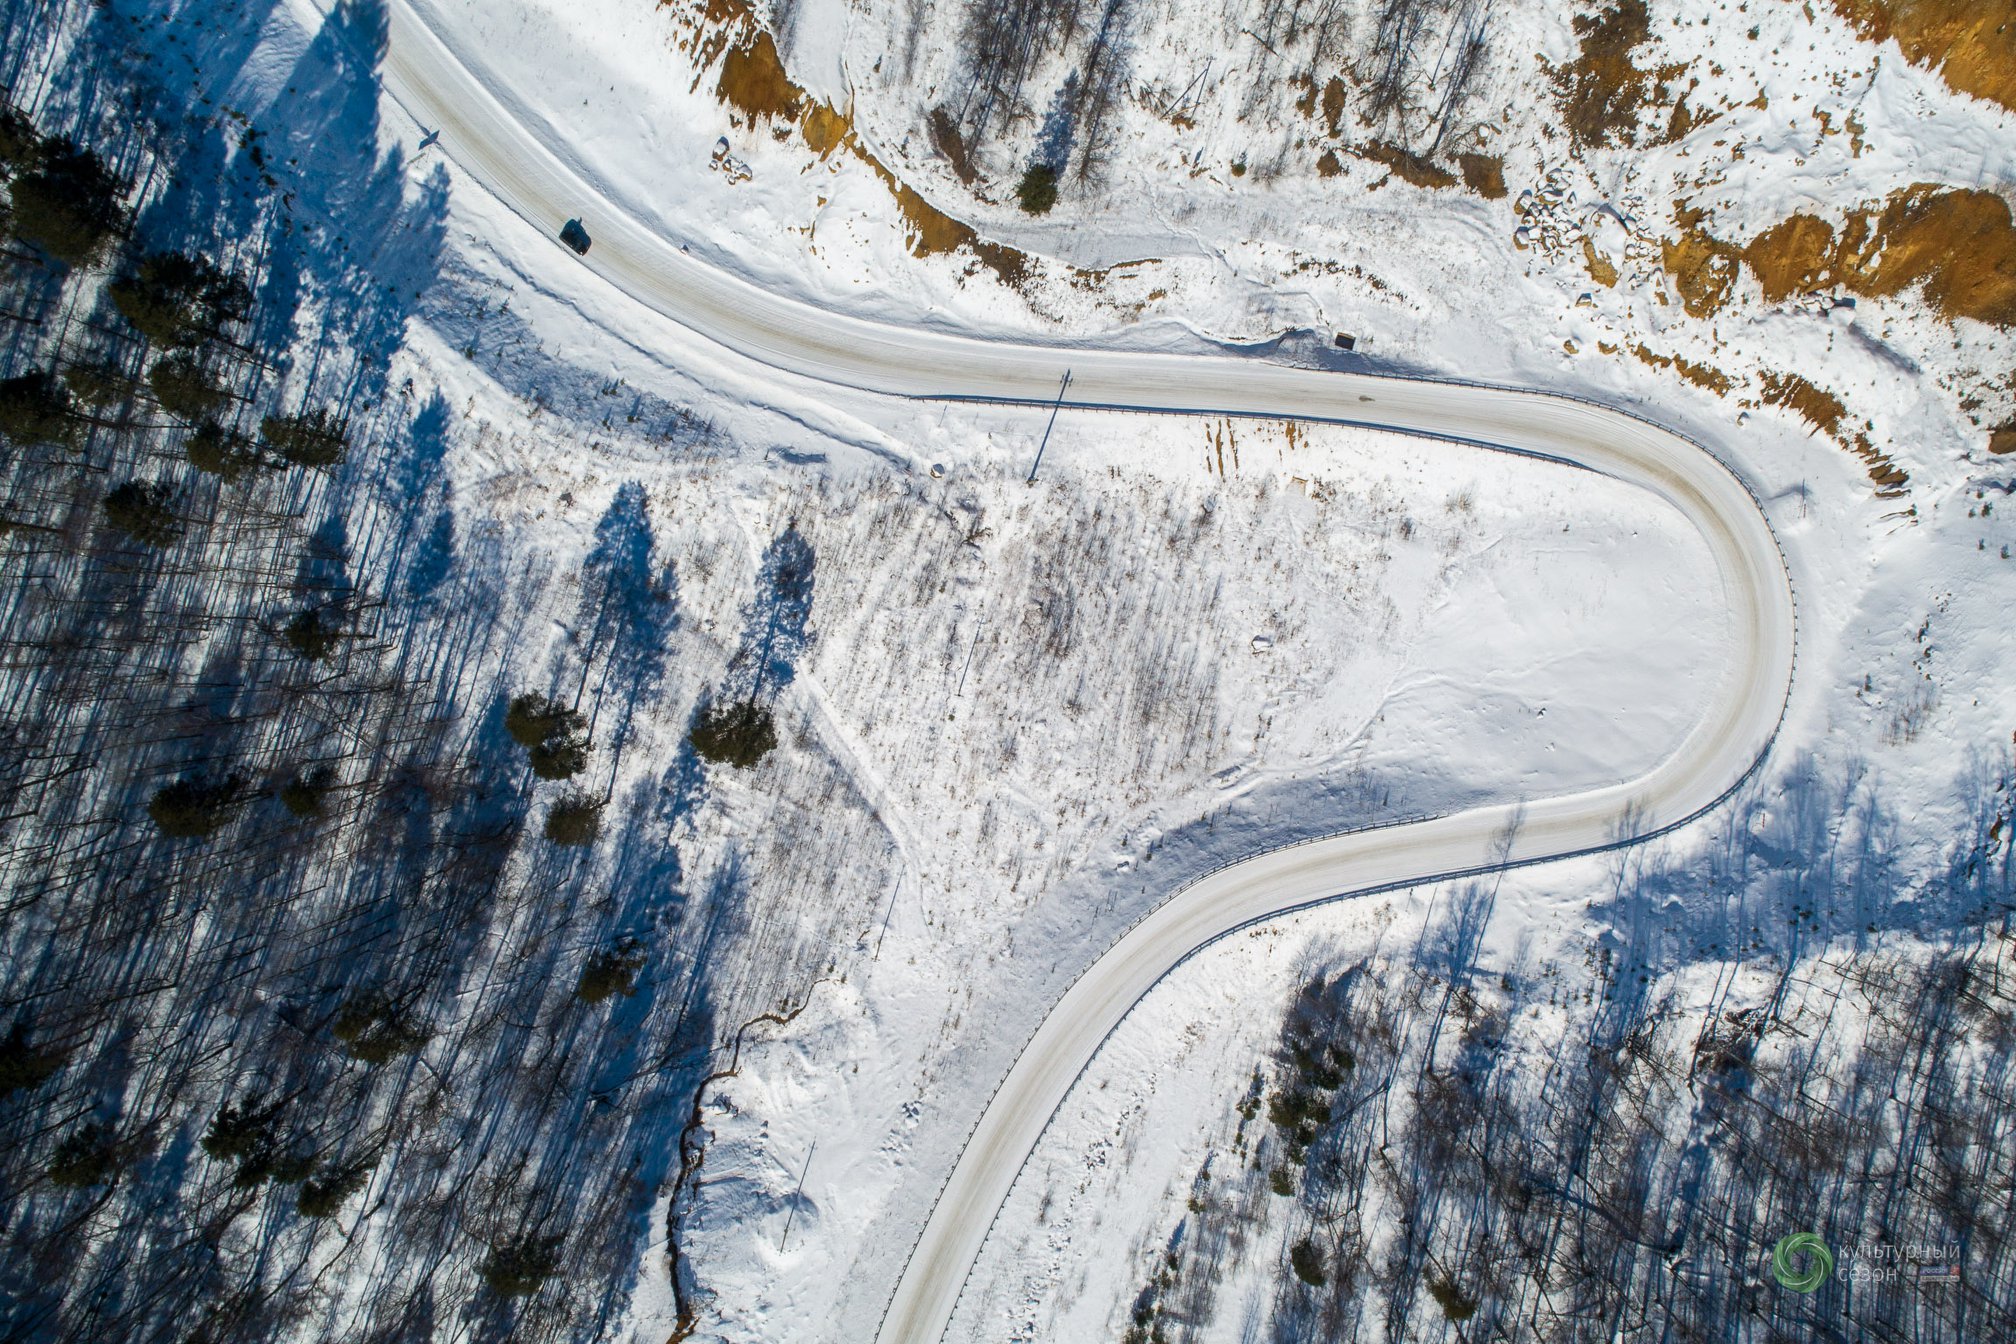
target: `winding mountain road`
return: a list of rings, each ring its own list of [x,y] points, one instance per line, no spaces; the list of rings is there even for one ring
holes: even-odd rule
[[[1618,411],[1542,393],[1291,368],[1254,360],[1013,344],[882,325],[831,313],[759,289],[695,260],[626,214],[519,123],[404,0],[395,0],[383,75],[389,92],[421,124],[441,127],[440,147],[463,172],[550,236],[573,214],[589,215],[594,248],[583,263],[554,242],[553,266],[586,265],[620,290],[683,326],[765,365],[852,388],[912,398],[956,398],[1050,405],[1069,371],[1069,406],[1330,421],[1453,440],[1570,463],[1649,491],[1685,515],[1705,541],[1720,579],[1735,650],[1712,702],[1673,754],[1645,776],[1609,788],[1479,808],[1382,829],[1345,834],[1255,856],[1184,887],[1099,957],[1050,1010],[989,1103],[949,1177],[899,1281],[878,1334],[883,1344],[924,1344],[941,1339],[992,1223],[1024,1162],[1075,1080],[1128,1010],[1179,962],[1230,931],[1319,901],[1584,853],[1649,836],[1711,809],[1759,763],[1775,735],[1790,688],[1796,635],[1788,573],[1767,522],[1746,486],[1707,451],[1673,433]]]

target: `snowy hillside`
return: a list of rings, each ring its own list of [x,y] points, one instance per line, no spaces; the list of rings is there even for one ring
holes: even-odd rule
[[[822,308],[932,331],[1513,384],[1617,405],[1688,434],[1744,479],[1783,549],[1798,610],[1793,695],[1770,755],[1713,814],[1614,853],[1307,909],[1200,949],[1139,1004],[1078,1079],[992,1225],[946,1339],[1639,1339],[1664,1318],[1711,1339],[1854,1328],[1969,1341],[2015,1330],[2007,1200],[2016,1031],[2007,612],[2016,471],[2016,128],[2007,33],[1966,6],[1622,0],[1602,11],[1511,0],[687,1],[75,0],[0,18],[4,500],[0,1132],[8,1337],[869,1340],[971,1126],[1062,989],[1186,880],[1294,840],[1635,780],[1681,749],[1743,640],[1701,536],[1657,497],[1566,463],[1362,426],[899,398],[846,389],[736,355],[630,296],[485,186],[459,133],[419,123],[386,87],[387,48],[410,21],[484,88],[468,119],[521,125],[579,181],[590,236],[621,212],[705,263]],[[1772,1241],[1808,1229],[1840,1247],[1919,1246],[1910,1276],[1838,1275],[1811,1298],[1770,1282]]]

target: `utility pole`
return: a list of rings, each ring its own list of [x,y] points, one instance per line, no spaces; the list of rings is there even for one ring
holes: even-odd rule
[[[1033,485],[1036,481],[1038,468],[1045,448],[1063,399],[1073,376],[1068,369],[1063,376],[1059,392],[1053,406],[1039,450],[1025,483]]]
[[[779,1249],[780,1254],[784,1251],[795,1214],[796,1206],[802,1196],[803,1187],[817,1142],[816,1137],[808,1151],[791,1206],[787,1212],[787,1221],[780,1240]]]
[[[879,952],[893,913],[893,908],[902,885],[902,874],[900,871],[890,898],[871,959],[879,959]]]
[[[969,645],[969,655],[962,668],[962,672],[954,698],[963,698],[963,689],[977,646],[977,641],[981,631],[981,627],[976,627],[975,633]],[[1034,478],[1032,470],[1031,483]]]

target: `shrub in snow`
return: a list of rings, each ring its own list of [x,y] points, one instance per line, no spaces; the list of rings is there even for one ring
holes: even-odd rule
[[[198,359],[189,355],[173,355],[156,361],[149,372],[149,384],[162,408],[182,420],[196,422],[215,415],[229,398],[226,390],[212,378]]]
[[[743,701],[721,706],[711,706],[702,710],[689,734],[694,750],[704,759],[745,769],[752,768],[778,744],[773,717],[769,710],[751,701]]]
[[[561,846],[580,847],[591,845],[598,836],[600,828],[601,803],[590,795],[576,792],[568,794],[555,802],[549,810],[544,829],[546,839]]]
[[[68,390],[46,371],[32,371],[0,381],[0,433],[20,445],[46,444],[72,447],[78,437],[79,423],[72,417]]]
[[[586,719],[578,712],[551,698],[533,692],[519,695],[510,702],[505,717],[506,730],[513,740],[528,750],[528,759],[534,774],[543,779],[564,779],[572,777],[585,767],[592,744],[586,734]]]
[[[346,459],[348,448],[348,424],[324,408],[294,416],[267,416],[261,422],[261,434],[266,444],[282,458],[293,465],[320,468],[334,467]]]
[[[1046,214],[1056,203],[1058,194],[1056,169],[1046,164],[1031,164],[1017,185],[1016,193],[1019,204],[1026,213],[1037,215]]]
[[[172,782],[156,791],[148,806],[149,815],[165,836],[184,839],[207,838],[228,823],[242,799],[242,779],[235,774],[219,779],[188,777]]]
[[[503,1297],[526,1296],[534,1292],[559,1269],[559,1238],[525,1237],[501,1247],[494,1248],[482,1267],[482,1277],[492,1291]]]
[[[164,549],[181,534],[181,520],[172,512],[173,492],[164,482],[127,481],[109,492],[102,504],[107,523],[135,543]]]

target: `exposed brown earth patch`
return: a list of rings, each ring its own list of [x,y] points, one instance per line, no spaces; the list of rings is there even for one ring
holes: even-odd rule
[[[1685,312],[1696,318],[1711,317],[1722,307],[1741,272],[1738,251],[1708,235],[1701,226],[1707,212],[1680,203],[1675,207],[1680,236],[1662,244],[1662,263],[1679,293]]]
[[[969,151],[948,110],[941,105],[932,110],[929,121],[933,146],[949,160],[955,174],[963,185],[972,186],[977,180],[979,174],[971,162]]]
[[[1300,90],[1294,104],[1298,112],[1305,117],[1315,117],[1320,94],[1319,87],[1311,74],[1301,73],[1290,78],[1289,86]]]
[[[1327,179],[1343,172],[1342,155],[1350,155],[1386,166],[1394,177],[1425,189],[1444,189],[1461,184],[1488,200],[1506,197],[1502,158],[1478,153],[1463,153],[1454,155],[1462,176],[1427,157],[1390,142],[1375,141],[1361,146],[1335,145],[1325,146],[1316,161],[1318,175]],[[1304,117],[1320,119],[1329,137],[1342,136],[1349,87],[1341,76],[1332,76],[1320,84],[1311,74],[1296,74],[1289,83],[1299,91],[1293,104]]]
[[[1864,432],[1842,433],[1846,407],[1837,396],[1796,375],[1767,373],[1762,377],[1765,403],[1793,410],[1809,423],[1853,452],[1862,460],[1880,498],[1903,495],[1909,474],[1874,447]]]
[[[1501,199],[1508,194],[1505,182],[1502,158],[1478,153],[1461,153],[1457,157],[1464,184],[1485,199]]]
[[[1650,39],[1651,23],[1646,0],[1617,0],[1608,8],[1591,15],[1577,14],[1572,21],[1580,49],[1576,61],[1552,71],[1563,110],[1563,122],[1577,146],[1583,148],[1634,141],[1643,110],[1664,101],[1666,81],[1685,71],[1684,63],[1648,68],[1637,64],[1639,49]],[[1675,124],[1685,126],[1686,118],[1669,121],[1669,133]]]
[[[1395,176],[1416,186],[1433,189],[1451,188],[1458,184],[1457,176],[1426,158],[1389,143],[1375,142],[1353,151],[1362,158],[1385,165]]]
[[[1585,236],[1582,242],[1585,269],[1595,282],[1607,288],[1614,288],[1619,277],[1619,273],[1614,263],[1605,255],[1597,250],[1592,240]]]
[[[1683,207],[1678,211],[1681,237],[1665,244],[1665,264],[1690,315],[1707,318],[1722,307],[1743,267],[1750,267],[1768,302],[1838,287],[1865,297],[1890,297],[1919,286],[1928,305],[1946,318],[1970,318],[2005,328],[2016,324],[2016,231],[2007,202],[1994,192],[1919,184],[1847,213],[1839,228],[1811,215],[1792,215],[1740,248],[1713,238],[1703,226],[1705,213]]]
[[[737,112],[741,123],[751,127],[764,120],[797,121],[805,101],[802,91],[788,78],[769,32],[758,29],[751,40],[729,47],[722,59],[717,84],[718,98]]]
[[[1879,43],[1894,37],[1907,58],[1916,64],[1937,69],[1949,87],[2016,110],[2016,13],[2002,0],[1832,0],[1833,8],[1868,40]]]
[[[1342,79],[1333,75],[1324,86],[1321,99],[1322,114],[1330,134],[1334,136],[1339,132],[1340,120],[1344,110],[1346,89]]]
[[[2016,421],[1996,428],[1991,431],[1988,446],[1989,453],[2000,455],[2016,453]]]
[[[1690,383],[1720,395],[1726,395],[1733,386],[1732,379],[1714,366],[1689,361],[1683,357],[1660,355],[1641,343],[1635,346],[1633,353],[1642,362],[1657,368],[1671,368]]]
[[[1765,403],[1792,409],[1815,428],[1831,436],[1837,436],[1846,407],[1837,396],[1818,387],[1798,375],[1766,373],[1763,377]]]
[[[849,118],[829,104],[817,103],[804,114],[800,128],[808,146],[823,159],[829,156],[834,150],[845,146],[852,130]]]
[[[813,152],[823,158],[844,149],[868,165],[889,190],[904,218],[910,251],[917,257],[951,254],[964,248],[1011,286],[1020,283],[1027,275],[1027,255],[1007,246],[983,240],[970,225],[943,212],[901,180],[858,139],[847,112],[810,97],[786,72],[771,34],[760,26],[747,0],[709,0],[704,13],[687,19],[692,25],[686,44],[704,78],[707,69],[718,62],[716,94],[743,127],[771,124],[782,138],[795,126]],[[963,181],[972,170],[961,144],[957,156],[948,153]]]

